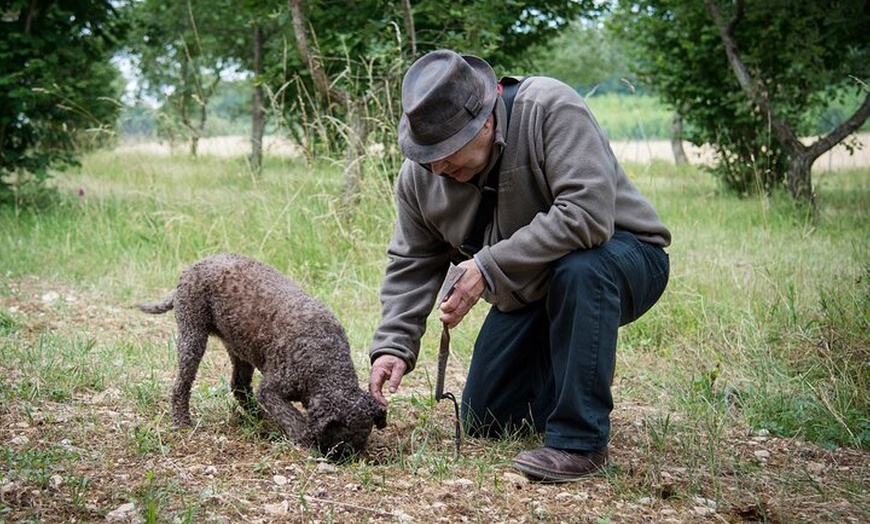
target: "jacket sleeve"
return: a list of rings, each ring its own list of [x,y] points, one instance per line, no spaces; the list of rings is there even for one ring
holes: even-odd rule
[[[537,213],[527,225],[516,230],[511,236],[483,249],[477,256],[494,280],[495,293],[509,293],[527,286],[526,277],[538,274],[554,261],[573,251],[598,246],[609,240],[614,231],[617,182],[620,168],[606,137],[582,99],[577,93],[559,82],[536,89],[540,96],[528,98],[521,103],[530,105],[518,112],[515,105],[514,113],[524,115],[517,140],[528,141],[529,154],[528,167],[544,192],[548,192],[549,207]]]
[[[382,320],[373,337],[370,356],[372,362],[380,356],[387,354],[400,357],[408,364],[408,373],[415,368],[420,348],[420,341],[426,329],[426,320],[432,309],[436,295],[449,265],[450,247],[428,225],[421,215],[413,180],[406,165],[400,174],[396,187],[396,197],[397,213],[394,232],[387,251],[388,261],[380,292],[382,308]]]

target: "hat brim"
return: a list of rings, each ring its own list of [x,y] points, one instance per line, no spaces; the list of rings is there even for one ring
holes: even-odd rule
[[[434,162],[450,156],[467,144],[479,133],[494,107],[498,97],[497,80],[493,69],[487,62],[473,55],[462,55],[463,59],[484,79],[485,91],[481,111],[455,134],[436,144],[419,144],[413,141],[409,128],[408,117],[404,113],[400,119],[398,132],[400,147],[404,156],[409,159],[420,164],[425,164]]]

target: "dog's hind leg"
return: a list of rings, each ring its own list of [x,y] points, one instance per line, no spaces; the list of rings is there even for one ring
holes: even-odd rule
[[[251,416],[258,418],[262,415],[252,389],[252,379],[254,372],[254,366],[230,354],[230,358],[232,365],[232,370],[231,388],[234,396],[241,407]]]
[[[173,387],[171,400],[173,424],[178,427],[191,425],[190,410],[189,404],[192,386],[207,346],[208,334],[205,330],[189,326],[184,323],[180,323],[177,343],[178,365],[178,371]]]
[[[257,395],[261,407],[271,418],[275,420],[289,438],[302,446],[310,447],[313,443],[308,441],[308,436],[306,418],[302,413],[291,404],[286,393],[286,386],[279,381],[274,379],[266,373],[262,379]]]

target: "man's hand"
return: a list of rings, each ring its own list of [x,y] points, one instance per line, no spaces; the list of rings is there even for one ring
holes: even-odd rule
[[[387,405],[387,401],[383,394],[382,389],[385,383],[389,380],[389,390],[391,394],[396,392],[407,369],[407,364],[401,358],[391,355],[382,355],[376,359],[372,365],[369,388],[371,393],[378,402],[385,406]]]
[[[440,319],[448,328],[452,328],[459,324],[483,294],[485,287],[484,278],[479,268],[474,260],[465,260],[458,265],[466,269],[465,273],[456,283],[451,291],[439,306],[441,312]]]

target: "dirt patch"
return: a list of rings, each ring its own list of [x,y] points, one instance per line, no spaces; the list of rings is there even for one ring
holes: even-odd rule
[[[195,428],[176,432],[168,425],[167,396],[174,370],[171,355],[148,372],[133,358],[107,369],[130,369],[128,375],[110,376],[99,386],[77,387],[69,397],[54,399],[47,391],[23,392],[40,375],[28,367],[56,361],[58,355],[44,354],[41,361],[12,359],[8,354],[43,344],[46,336],[65,340],[92,339],[96,347],[124,348],[125,340],[133,345],[170,340],[174,329],[171,316],[154,317],[109,304],[105,296],[41,279],[29,278],[0,284],[0,307],[16,324],[5,336],[0,391],[0,448],[7,454],[0,468],[0,520],[55,522],[101,521],[118,522],[514,522],[866,522],[870,515],[870,454],[847,449],[827,450],[801,441],[750,432],[741,427],[726,427],[715,437],[683,425],[677,413],[668,414],[671,430],[660,440],[651,428],[662,418],[659,406],[623,396],[627,385],[617,379],[610,472],[566,485],[532,484],[508,466],[514,454],[539,443],[533,438],[495,442],[465,438],[459,459],[453,455],[453,411],[450,405],[431,403],[431,386],[422,372],[409,375],[400,394],[392,399],[387,430],[374,432],[367,455],[357,462],[333,465],[285,442],[271,425],[247,422],[235,408],[226,384],[229,367],[224,351],[210,351],[202,365],[193,401]],[[463,376],[454,370],[447,387],[459,390]],[[140,394],[150,386],[156,397],[149,400]]]

